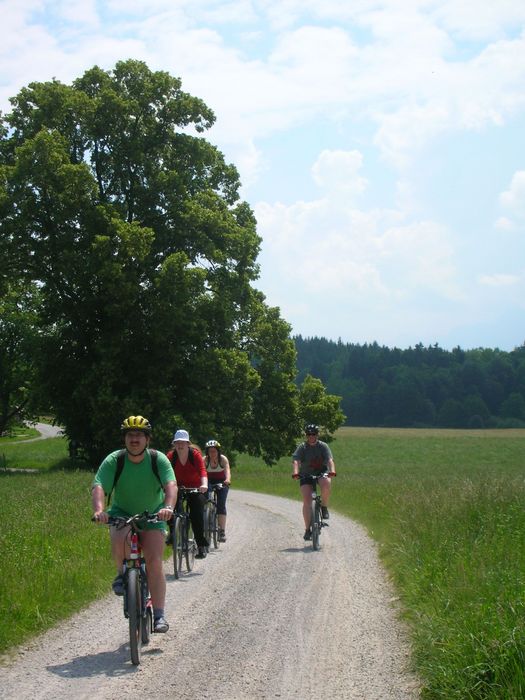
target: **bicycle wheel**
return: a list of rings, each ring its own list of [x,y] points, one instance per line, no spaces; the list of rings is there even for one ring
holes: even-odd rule
[[[142,638],[142,606],[139,573],[137,569],[129,569],[127,579],[127,600],[129,627],[130,647],[131,660],[134,665],[140,665]]]
[[[321,517],[321,512],[319,503],[317,499],[313,499],[312,502],[311,525],[312,533],[312,545],[314,550],[319,550],[320,546]]]
[[[183,545],[182,538],[182,523],[181,519],[178,515],[174,515],[173,519],[173,523],[171,527],[171,538],[173,549],[173,564],[174,576],[176,579],[180,578],[183,551],[182,550]]]
[[[213,531],[213,509],[214,503],[209,499],[204,505],[203,511],[204,519],[204,535],[210,544],[211,542]]]
[[[153,628],[152,623],[152,604],[149,589],[146,571],[145,568],[141,568],[141,575],[140,580],[142,593],[141,598],[142,625],[141,630],[141,639],[143,644],[146,645],[150,642],[150,635]]]
[[[145,646],[149,643],[150,639],[150,635],[152,630],[153,624],[153,618],[152,609],[151,605],[147,605],[145,612],[145,616],[143,617],[141,634],[142,642]]]
[[[219,549],[218,530],[218,518],[216,504],[213,502],[211,512],[211,519],[212,525],[211,529],[212,539],[209,539],[210,545],[213,539],[213,544],[215,549]]]
[[[188,573],[192,570],[194,565],[196,550],[196,545],[189,517],[188,515],[185,520],[184,530],[185,534],[184,538],[185,544],[184,551],[186,562],[186,566]]]

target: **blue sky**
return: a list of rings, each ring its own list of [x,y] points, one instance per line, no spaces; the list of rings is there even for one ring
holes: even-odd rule
[[[58,79],[68,83],[95,64],[110,70],[119,59],[136,58],[182,79],[183,89],[203,99],[214,111],[218,121],[206,135],[240,171],[243,196],[255,211],[262,240],[258,286],[292,326],[292,333],[357,343],[373,342],[403,348],[437,343],[445,349],[487,347],[511,350],[525,342],[525,3],[521,0],[153,0],[0,0],[0,110],[9,111],[9,98],[30,82]]]

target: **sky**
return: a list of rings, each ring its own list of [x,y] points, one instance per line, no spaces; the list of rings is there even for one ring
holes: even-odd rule
[[[120,59],[144,60],[150,69],[166,71],[182,80],[182,90],[202,99],[216,114],[216,123],[205,135],[239,169],[242,198],[252,206],[261,238],[260,276],[255,285],[290,324],[292,334],[358,344],[371,343],[400,348],[436,344],[445,349],[497,348],[508,351],[525,344],[525,2],[517,0],[106,0],[0,0],[0,111],[10,111],[9,99],[30,82],[57,79],[68,84],[95,64],[110,71]]]

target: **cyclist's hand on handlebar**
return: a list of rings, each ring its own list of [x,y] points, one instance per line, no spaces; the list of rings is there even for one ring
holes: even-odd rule
[[[298,480],[296,479],[300,479],[300,474],[298,473],[293,473],[292,476],[292,478]]]
[[[335,471],[331,471],[329,472],[328,472],[327,476],[330,477],[336,477],[336,473]]]
[[[108,513],[104,511],[98,511],[93,514],[92,520],[101,523],[106,524],[108,523],[109,517]]]
[[[163,507],[156,513],[158,520],[164,521],[168,521],[172,518],[173,514],[173,509],[171,508]]]

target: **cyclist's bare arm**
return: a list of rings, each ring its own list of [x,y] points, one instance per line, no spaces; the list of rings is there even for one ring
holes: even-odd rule
[[[165,497],[164,498],[164,505],[159,510],[157,515],[160,520],[166,521],[171,519],[177,499],[178,489],[176,481],[169,481],[164,486]]]
[[[231,475],[230,466],[228,458],[224,455],[222,455],[225,474],[224,482],[223,483],[228,486],[231,482]]]
[[[293,469],[292,478],[299,478],[300,462],[297,460],[293,460]]]
[[[108,514],[104,511],[105,498],[105,494],[103,488],[98,484],[92,487],[92,496],[93,518],[95,520],[102,523],[108,523]]]

